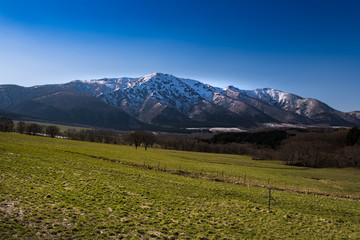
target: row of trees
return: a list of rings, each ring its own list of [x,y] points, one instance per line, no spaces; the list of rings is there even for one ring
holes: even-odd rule
[[[133,132],[128,135],[126,134],[120,135],[119,132],[106,130],[84,130],[76,131],[75,129],[71,129],[64,132],[64,136],[68,138],[73,140],[86,141],[102,143],[113,144],[134,145],[136,149],[142,145],[146,150],[152,146],[156,143],[157,139],[153,133],[144,131],[137,131]]]
[[[146,150],[155,144],[159,148],[190,151],[235,154],[250,155],[257,159],[279,159],[290,165],[312,167],[351,167],[360,168],[360,131],[356,126],[350,129],[328,130],[304,131],[273,131],[253,133],[223,133],[215,135],[211,137],[190,137],[190,135],[163,134],[157,135],[151,132],[139,131],[133,132],[129,134],[112,131],[98,130],[68,130],[61,133],[59,128],[55,126],[51,126],[43,127],[36,123],[17,122],[16,125],[10,118],[0,118],[0,131],[10,132],[15,131],[21,134],[44,135],[55,137],[60,135],[70,139],[103,143],[132,145],[136,148],[143,146]]]
[[[250,144],[242,144],[234,142],[230,142],[225,144],[223,143],[215,143],[217,144],[207,142],[200,139],[196,139],[183,137],[173,136],[167,136],[163,137],[158,137],[156,143],[160,148],[167,149],[185,151],[203,152],[216,153],[234,154],[245,155],[252,155],[256,148],[258,148]]]
[[[83,141],[84,141],[113,144],[126,144],[133,145],[137,148],[140,146],[144,146],[145,150],[152,146],[156,142],[156,138],[154,134],[150,132],[138,131],[134,132],[129,135],[121,136],[118,132],[106,130],[82,130],[78,131],[74,129],[70,129],[60,133],[60,129],[56,126],[52,125],[45,127],[40,125],[36,123],[26,123],[21,121],[14,124],[13,120],[9,118],[3,117],[0,120],[0,131],[7,132],[17,132],[21,134],[38,135],[44,135],[44,134],[53,138],[57,136],[61,136],[69,139]]]
[[[298,131],[294,130],[288,131],[275,131],[252,133],[221,133],[206,139],[191,139],[184,137],[173,137],[171,136],[159,138],[156,143],[162,148],[180,150],[218,153],[239,154],[251,155],[255,159],[268,159],[281,160],[290,165],[310,167],[351,167],[360,168],[360,130],[356,127],[349,129]]]
[[[68,138],[74,140],[85,141],[102,143],[113,144],[125,144],[122,137],[120,136],[118,132],[103,130],[82,130],[78,131],[74,129],[69,129],[64,132],[63,135]]]
[[[282,130],[273,130],[275,131],[255,132],[236,132],[220,133],[207,140],[202,140],[209,143],[221,144],[234,143],[248,143],[255,144],[259,146],[265,146],[274,149],[280,145],[288,136],[287,132]]]
[[[360,168],[360,143],[359,139],[360,133],[359,128],[355,127],[349,130],[343,130],[319,132],[301,133],[286,140],[278,151],[276,151],[273,157],[274,158],[283,160],[286,164],[299,166],[314,167],[351,167]]]
[[[156,141],[156,138],[154,134],[150,132],[141,131],[137,131],[132,133],[127,137],[127,142],[135,146],[136,150],[139,146],[143,145],[146,151],[147,149],[147,148],[152,146]]]
[[[34,135],[45,134],[53,138],[59,135],[60,134],[60,130],[57,126],[53,125],[48,126],[44,127],[36,123],[26,123],[21,121],[19,122],[15,125],[12,119],[4,117],[0,118],[0,131],[7,132],[13,132],[13,131],[17,132],[21,134],[25,134]]]

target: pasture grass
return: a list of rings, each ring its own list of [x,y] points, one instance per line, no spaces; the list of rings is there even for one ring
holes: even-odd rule
[[[356,169],[315,169],[286,166],[277,161],[256,161],[247,156],[172,151],[157,149],[144,150],[127,146],[111,145],[15,134],[11,133],[0,133],[0,239],[7,239],[148,239],[360,239],[360,188],[360,171]],[[271,212],[267,212],[267,199],[261,199],[267,190],[262,187],[268,184],[269,178],[273,191],[273,196],[287,214],[273,204]]]

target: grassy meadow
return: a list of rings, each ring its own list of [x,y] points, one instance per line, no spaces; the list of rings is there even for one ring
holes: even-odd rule
[[[0,133],[0,239],[261,239],[360,239],[360,169],[317,169],[287,166],[278,161],[265,161],[253,160],[248,156],[172,151],[152,148],[146,151],[142,148],[75,141],[23,135],[12,133]],[[266,186],[272,187],[272,195],[286,214],[272,201],[271,212],[267,210]]]

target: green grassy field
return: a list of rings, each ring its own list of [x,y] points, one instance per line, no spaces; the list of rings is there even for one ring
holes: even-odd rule
[[[247,156],[183,152],[155,149],[144,150],[126,146],[100,144],[22,135],[11,133],[0,133],[0,239],[7,239],[162,239],[360,239],[360,171],[356,169],[317,169],[290,167],[275,161],[256,161]],[[273,204],[271,213],[267,212],[267,199],[260,199],[265,194],[269,178],[273,196],[287,215]],[[253,206],[260,198],[257,208]]]

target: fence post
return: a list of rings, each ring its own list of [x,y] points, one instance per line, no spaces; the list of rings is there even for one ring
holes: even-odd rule
[[[271,195],[271,189],[269,186],[269,190],[268,193],[267,193],[255,203],[255,209],[259,201],[263,198],[269,197],[268,198],[268,210],[270,213],[271,209],[271,199],[275,202],[276,206],[277,204],[279,208],[286,214],[287,214],[281,207],[277,202]]]
[[[270,213],[271,207],[271,188],[269,188],[269,192],[268,196],[269,194],[268,203],[268,209]]]

